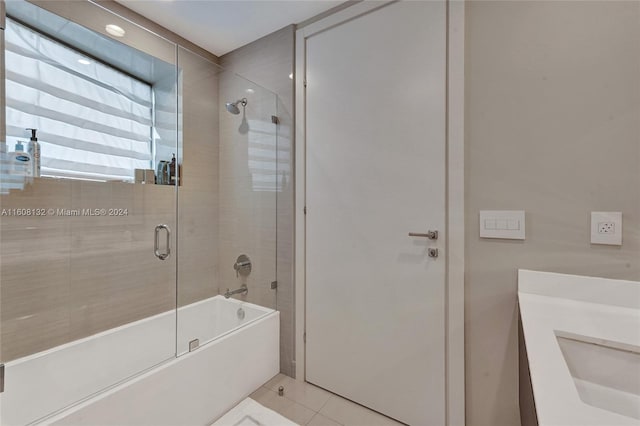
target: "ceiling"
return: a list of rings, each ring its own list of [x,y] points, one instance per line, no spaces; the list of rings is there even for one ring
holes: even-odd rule
[[[150,19],[218,56],[226,53],[273,32],[289,24],[301,22],[342,3],[344,1],[322,0],[123,0],[115,0],[119,3]]]

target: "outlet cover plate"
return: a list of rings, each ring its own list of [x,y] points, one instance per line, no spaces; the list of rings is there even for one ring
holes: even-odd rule
[[[614,245],[621,246],[622,244],[622,212],[591,212],[591,243],[594,244]]]

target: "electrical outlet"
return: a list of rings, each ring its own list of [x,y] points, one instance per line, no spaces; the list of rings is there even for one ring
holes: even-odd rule
[[[591,244],[616,245],[622,245],[622,212],[591,212]]]
[[[599,222],[598,225],[598,233],[601,234],[615,234],[615,222]]]

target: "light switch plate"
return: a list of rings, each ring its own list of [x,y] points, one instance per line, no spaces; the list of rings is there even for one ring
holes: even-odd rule
[[[525,211],[480,211],[480,238],[512,239],[521,240],[525,240]]]
[[[622,246],[622,212],[591,212],[591,244],[617,245]]]

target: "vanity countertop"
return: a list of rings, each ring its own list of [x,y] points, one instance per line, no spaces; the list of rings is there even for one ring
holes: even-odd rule
[[[540,426],[589,426],[640,425],[640,407],[635,399],[640,396],[635,394],[640,387],[640,378],[635,367],[640,358],[640,286],[639,282],[520,270],[518,280],[518,294],[522,323],[537,414]],[[609,375],[604,375],[604,380],[610,387],[589,382],[590,378],[580,376],[580,369],[598,375],[598,369],[611,360],[616,363],[620,361],[630,369],[621,374],[622,385],[618,385]],[[571,352],[578,364],[582,364],[577,373],[572,360],[572,372],[569,367],[559,341],[584,347],[587,352]],[[604,404],[609,407],[620,403],[627,408],[609,410],[584,401],[591,398],[609,400]],[[579,392],[576,383],[587,383],[586,391]],[[624,389],[632,388],[631,393],[612,389],[619,386]],[[618,413],[636,411],[634,417]]]

